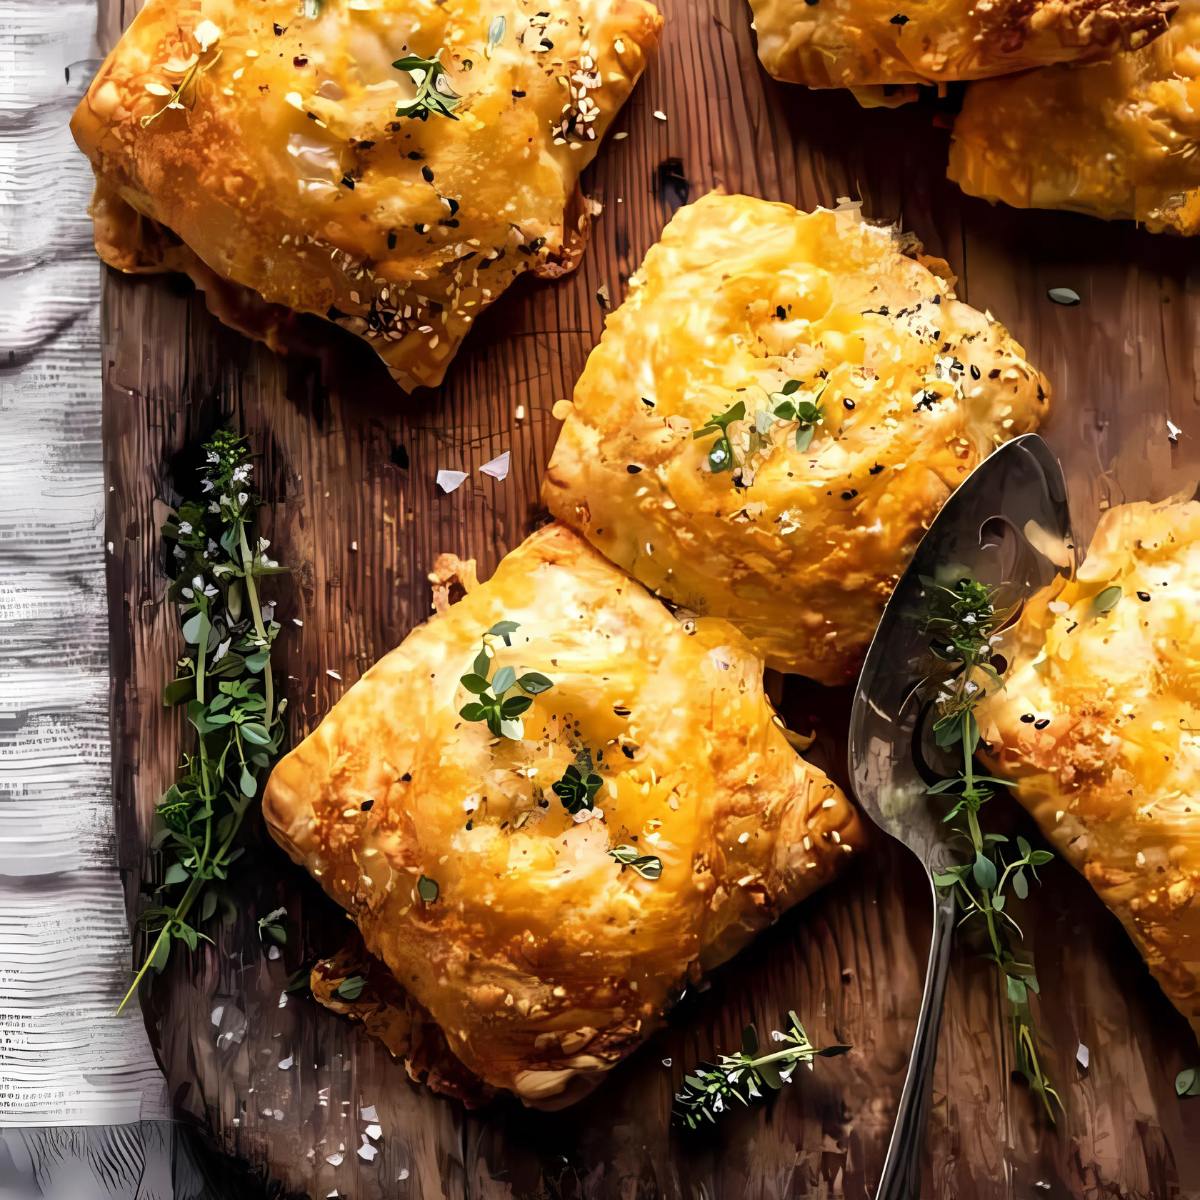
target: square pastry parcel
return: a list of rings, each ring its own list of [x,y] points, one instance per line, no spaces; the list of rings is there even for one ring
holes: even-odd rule
[[[104,64],[74,116],[73,133],[97,172],[96,228],[98,252],[113,266],[128,271],[181,270],[193,276],[220,317],[274,345],[286,344],[293,312],[324,316],[369,341],[402,388],[437,384],[476,317],[523,271],[559,275],[576,261],[588,222],[576,182],[609,123],[632,89],[658,36],[661,18],[646,0],[565,0],[549,8],[520,0],[149,0]]]
[[[733,625],[715,618],[683,621],[563,525],[537,531],[503,560],[490,580],[416,630],[354,685],[308,738],[277,765],[264,794],[264,810],[271,833],[351,915],[367,947],[441,1029],[450,1052],[489,1089],[508,1089],[530,1105],[555,1107],[580,1097],[654,1030],[667,1007],[699,974],[729,958],[775,917],[826,881],[862,842],[859,821],[839,787],[794,752],[763,691],[763,664]]]

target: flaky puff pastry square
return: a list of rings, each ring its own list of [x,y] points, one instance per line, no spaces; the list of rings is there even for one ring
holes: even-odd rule
[[[968,193],[1017,207],[1069,209],[1108,219],[1134,219],[1155,232],[1172,231],[1189,235],[1200,232],[1200,3],[1193,0],[1181,5],[1166,34],[1144,48],[1092,66],[1049,68],[1011,79],[996,80],[970,86],[954,129],[948,176]]]
[[[646,0],[566,0],[547,7],[537,0],[325,0],[149,0],[104,64],[71,123],[101,182],[98,249],[123,270],[148,257],[127,244],[137,224],[110,211],[123,204],[173,233],[194,257],[199,283],[227,282],[248,291],[261,307],[249,317],[275,329],[281,311],[319,314],[367,339],[403,388],[437,384],[476,317],[521,273],[562,274],[578,251],[586,206],[577,201],[577,178],[644,68],[662,19]],[[422,87],[433,89],[433,104],[409,107]],[[218,315],[256,307],[218,302]],[[413,60],[438,60],[439,68],[413,67]],[[163,266],[180,266],[176,253]]]
[[[1104,513],[1076,581],[1044,592],[1031,601],[999,648],[1010,663],[1003,689],[988,696],[976,712],[996,774],[1016,782],[1014,793],[1063,857],[1079,869],[1126,928],[1164,991],[1200,1036],[1200,674],[1200,631],[1196,619],[1200,566],[1200,503],[1126,504]]]
[[[945,83],[1003,75],[1049,64],[1098,58],[1124,47],[1136,47],[1163,32],[1176,0],[929,0],[908,4],[890,0],[752,0],[760,58],[768,72],[778,78],[816,88]]]
[[[860,824],[838,787],[793,752],[762,690],[762,664],[732,626],[716,619],[684,623],[572,532],[557,523],[538,531],[502,561],[490,580],[413,632],[351,688],[311,735],[276,767],[264,794],[264,812],[273,836],[348,910],[368,946],[441,1027],[450,1050],[485,1084],[510,1090],[530,1105],[555,1106],[577,1099],[649,1034],[682,986],[735,953],[761,928],[824,882],[861,842]],[[492,681],[505,667],[550,679],[506,737],[459,713],[475,696],[461,682],[486,644]],[[573,816],[554,786],[572,771],[600,777],[592,805]],[[661,862],[661,876],[650,879],[610,855],[620,845]]]
[[[549,468],[542,495],[552,512],[649,587],[693,612],[723,617],[738,625],[769,665],[835,685],[853,679],[894,583],[942,502],[997,442],[1034,428],[1046,408],[1047,383],[1001,324],[954,299],[944,262],[906,256],[894,231],[866,222],[854,207],[805,213],[781,203],[713,194],[678,212],[649,253],[578,380]],[[713,463],[724,450],[712,417],[725,419],[732,462]],[[804,424],[799,405],[820,407],[820,423]]]

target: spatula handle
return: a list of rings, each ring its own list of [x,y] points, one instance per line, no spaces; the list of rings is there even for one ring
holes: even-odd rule
[[[934,919],[925,983],[908,1070],[903,1087],[893,1130],[875,1200],[917,1200],[920,1195],[921,1152],[930,1103],[932,1077],[936,1056],[956,913],[954,895],[934,888]]]

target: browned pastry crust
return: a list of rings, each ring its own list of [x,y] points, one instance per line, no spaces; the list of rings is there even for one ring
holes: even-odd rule
[[[542,491],[549,509],[641,582],[691,611],[729,619],[743,631],[769,665],[835,685],[852,680],[895,582],[945,498],[995,444],[1035,427],[1046,410],[1047,383],[1002,324],[955,299],[946,263],[908,256],[893,231],[866,222],[854,207],[808,213],[749,197],[712,194],[679,211],[650,251],[578,380]],[[737,467],[714,472],[709,456],[717,440],[705,423],[741,403],[745,415],[729,425]],[[798,422],[772,418],[782,402],[820,402],[824,418],[807,445],[797,449]]]
[[[448,1050],[443,1032],[420,1005],[401,987],[389,969],[367,952],[360,939],[356,939],[334,956],[317,962],[310,973],[312,996],[331,1011],[362,1023],[366,1030],[386,1046],[393,1056],[403,1060],[410,1078],[442,1094],[452,1096],[471,1108],[482,1105],[494,1094]],[[362,990],[349,1000],[338,993],[342,985],[355,978],[363,980]]]
[[[1200,564],[1200,503],[1126,504],[1103,516],[1076,581],[1034,598],[1000,648],[1012,664],[1003,690],[988,697],[977,712],[996,773],[1017,781],[1015,793],[1059,852],[1085,875],[1105,904],[1119,917],[1164,991],[1200,1036],[1200,673],[1200,628],[1196,620]]]
[[[857,817],[838,787],[793,752],[762,690],[762,665],[733,627],[716,619],[683,623],[565,527],[551,524],[504,558],[492,578],[413,632],[351,688],[312,734],[275,768],[262,803],[271,834],[350,912],[369,949],[440,1028],[452,1053],[488,1086],[512,1090],[528,1104],[553,1108],[577,1098],[650,1034],[681,987],[739,950],[759,929],[831,877],[862,837]],[[488,636],[493,667],[544,672],[554,685],[534,697],[518,739],[492,737],[485,725],[458,715],[471,696],[461,685],[487,631],[502,619],[518,622],[508,647],[501,636]],[[574,820],[552,787],[585,750],[603,781],[589,820]],[[661,859],[661,878],[644,879],[609,856],[622,843]],[[421,898],[420,877],[436,882],[436,899]]]
[[[149,0],[104,64],[76,113],[71,127],[107,192],[172,232],[195,258],[176,254],[172,267],[203,268],[277,307],[329,318],[369,341],[404,388],[437,384],[478,314],[526,269],[553,276],[576,261],[587,218],[575,181],[641,73],[662,21],[647,0],[565,0],[548,12],[535,0],[371,0],[326,0],[311,17],[292,0]],[[441,61],[460,100],[452,115],[398,116],[398,107],[416,93],[413,74],[392,65],[410,54]],[[131,252],[103,233],[97,244],[117,268],[128,269]]]
[[[1109,219],[1134,219],[1155,232],[1170,231],[1191,235],[1200,232],[1200,2],[1186,0],[1164,35],[1145,47],[1094,65],[1052,67],[1018,77],[971,85],[955,127],[948,175],[968,193],[1019,207],[1070,209]]]
[[[889,0],[752,0],[760,59],[773,76],[815,88],[844,87],[857,89],[880,85],[935,84],[997,76],[1056,63],[1100,58],[1120,48],[1135,48],[1164,32],[1177,0],[929,0],[907,4]]]

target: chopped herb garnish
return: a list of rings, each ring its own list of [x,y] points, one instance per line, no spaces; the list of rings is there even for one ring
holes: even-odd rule
[[[656,880],[660,878],[662,871],[662,863],[660,858],[656,856],[639,854],[637,848],[626,844],[621,844],[608,851],[610,856],[620,863],[623,871],[625,867],[629,867],[642,877],[648,880]]]
[[[741,1052],[731,1055],[721,1055],[715,1065],[703,1064],[684,1078],[683,1087],[675,1096],[674,1116],[679,1123],[695,1131],[705,1121],[715,1124],[717,1116],[728,1109],[736,1101],[746,1106],[770,1090],[778,1090],[791,1081],[797,1066],[803,1064],[812,1069],[814,1057],[832,1057],[846,1053],[851,1048],[841,1044],[819,1049],[812,1045],[795,1012],[789,1012],[789,1023],[786,1032],[773,1032],[772,1041],[781,1047],[766,1054],[760,1053],[758,1034],[754,1025],[748,1025],[743,1032]]]
[[[506,18],[502,13],[493,18],[489,26],[486,55],[490,58],[493,50],[503,40],[506,30]]]
[[[1080,304],[1081,298],[1079,294],[1071,288],[1061,287],[1048,288],[1047,296],[1052,302],[1064,306],[1075,306]]]
[[[1181,1098],[1191,1098],[1200,1097],[1200,1068],[1193,1067],[1182,1070],[1177,1075],[1175,1081],[1176,1094]]]
[[[798,380],[788,380],[780,391],[771,394],[772,407],[771,414],[776,420],[787,422],[796,421],[795,448],[800,452],[807,450],[813,439],[816,426],[823,423],[823,411],[819,400],[827,385],[822,385],[815,401],[791,399],[801,386]]]
[[[144,911],[138,924],[157,936],[117,1012],[125,1008],[149,970],[161,973],[177,940],[193,951],[204,936],[195,926],[212,919],[220,903],[226,913],[232,904],[220,889],[243,850],[234,846],[245,815],[281,747],[286,701],[275,698],[271,653],[280,627],[259,594],[259,580],[283,570],[266,555],[269,543],[254,533],[259,500],[250,489],[251,464],[246,443],[230,431],[220,431],[205,446],[199,499],[185,502],[163,527],[164,538],[172,545],[170,599],[175,603],[187,654],[179,660],[175,677],[164,689],[164,704],[184,706],[195,747],[182,755],[176,780],[159,802],[156,813],[160,828],[152,843],[168,859],[159,891],[165,899]],[[261,930],[278,941],[273,931],[282,912],[265,917]]]
[[[738,401],[722,414],[712,414],[704,426],[693,433],[693,438],[698,439],[717,434],[717,441],[710,449],[707,456],[710,469],[715,473],[731,470],[735,464],[735,457],[733,447],[729,437],[729,426],[733,423],[744,419],[746,412],[745,401]]]
[[[1011,613],[997,609],[995,590],[967,576],[950,585],[924,578],[927,608],[921,619],[921,632],[929,636],[932,655],[945,666],[940,673],[932,730],[937,745],[949,751],[959,746],[963,765],[959,773],[930,786],[928,794],[947,798],[952,803],[943,820],[955,826],[956,838],[964,847],[966,860],[934,874],[935,885],[954,892],[963,914],[960,924],[972,924],[986,930],[989,957],[1003,974],[1015,1047],[1015,1068],[1042,1102],[1051,1123],[1062,1101],[1041,1066],[1029,994],[1040,990],[1032,960],[1014,954],[1010,941],[1024,934],[1007,909],[1007,887],[1020,901],[1028,897],[1030,876],[1038,882],[1037,868],[1053,860],[1051,852],[1033,848],[1024,837],[1016,837],[1017,854],[1007,859],[1001,848],[1009,838],[983,831],[979,814],[998,786],[1011,786],[1007,781],[975,772],[974,757],[982,735],[974,710],[987,693],[987,686],[1003,687],[1002,662],[994,656],[993,639]]]
[[[437,881],[422,874],[419,878],[417,884],[417,892],[420,899],[427,904],[436,902],[439,896],[440,890]]]
[[[554,684],[549,678],[539,672],[527,672],[519,676],[512,666],[501,667],[491,679],[492,657],[487,637],[501,637],[507,646],[511,646],[511,634],[519,627],[517,622],[501,621],[494,625],[485,636],[482,648],[474,660],[471,671],[460,677],[460,684],[478,699],[460,708],[460,716],[469,721],[484,721],[494,736],[520,740],[523,735],[521,716],[532,704],[531,697],[549,690]]]
[[[366,981],[361,975],[353,975],[342,981],[336,988],[334,993],[338,998],[349,1001],[358,1000],[366,986]]]
[[[417,93],[412,100],[398,102],[396,116],[416,118],[425,122],[431,113],[457,120],[454,111],[461,102],[461,97],[454,92],[450,84],[447,71],[438,58],[426,59],[416,55],[409,55],[394,62],[392,67],[408,73],[417,87]]]
[[[560,779],[552,785],[552,790],[560,799],[567,812],[573,816],[581,811],[593,809],[595,796],[603,783],[603,778],[594,771],[590,753],[584,749],[577,754],[575,762],[568,766]]]

